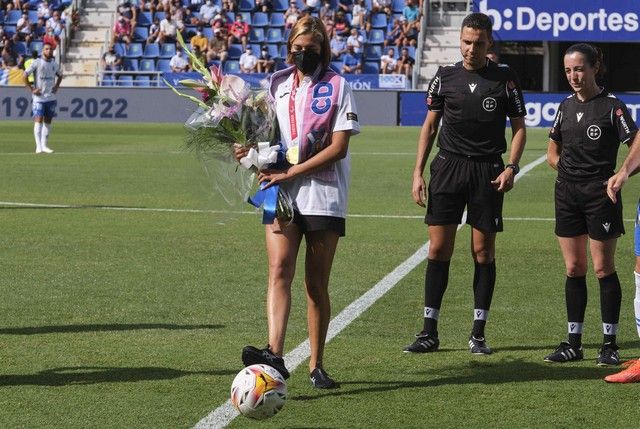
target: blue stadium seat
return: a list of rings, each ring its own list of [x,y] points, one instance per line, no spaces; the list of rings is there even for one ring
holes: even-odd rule
[[[21,10],[18,10],[14,9],[9,11],[8,11],[5,17],[4,21],[5,25],[16,25],[22,14]]]
[[[100,86],[114,86],[114,80],[112,75],[110,74],[103,74],[101,79]]]
[[[242,45],[240,44],[233,44],[229,46],[228,51],[228,58],[232,60],[236,60],[239,59],[243,52]]]
[[[269,28],[267,31],[266,38],[266,42],[269,43],[279,43],[283,42],[282,32],[280,28]]]
[[[143,26],[147,27],[151,25],[153,21],[152,13],[147,11],[143,11],[145,12],[139,12],[137,16],[137,25],[139,26]]]
[[[402,11],[405,6],[405,0],[392,0],[392,11],[395,13],[402,13]]]
[[[366,60],[363,66],[363,74],[379,74],[379,66],[380,68],[379,62],[367,61]]]
[[[273,0],[272,5],[273,3],[273,10],[277,12],[282,12],[286,11],[289,5],[289,0]]]
[[[125,71],[138,71],[139,69],[139,63],[138,59],[128,58],[124,58],[123,61],[123,66]]]
[[[16,33],[17,29],[16,30],[16,25],[9,25],[5,24],[4,27],[4,32],[8,37],[12,37]]]
[[[262,45],[257,43],[253,43],[248,45],[251,46],[254,55],[259,56],[260,54]]]
[[[283,28],[285,25],[285,21],[284,14],[279,12],[272,12],[270,18],[270,22],[269,26],[272,28],[281,27]]]
[[[365,60],[368,61],[379,61],[382,54],[382,46],[380,45],[367,45],[365,49]]]
[[[264,29],[262,28],[253,28],[250,30],[249,41],[252,43],[264,43],[265,39]]]
[[[127,49],[125,56],[125,58],[139,58],[142,56],[143,52],[143,48],[141,43],[137,43],[131,42],[133,43],[130,43]]]
[[[289,65],[285,63],[283,59],[276,59],[275,70],[276,71],[282,70],[288,67],[289,67]]]
[[[373,29],[369,32],[368,39],[368,43],[371,44],[383,44],[383,43],[385,39],[385,34],[384,30],[378,29]]]
[[[149,87],[150,85],[150,76],[139,75],[137,77],[136,75],[134,82],[134,86],[145,87]]]
[[[164,72],[171,72],[170,61],[169,59],[162,59],[158,60],[157,65],[156,64],[157,71]]]
[[[155,43],[147,43],[145,46],[144,52],[143,53],[142,58],[146,58],[155,59],[159,57],[160,55],[160,48],[159,44]]]
[[[238,9],[243,12],[252,12],[255,7],[255,1],[253,0],[240,0],[239,2]]]
[[[251,25],[254,27],[265,27],[269,26],[269,15],[263,12],[257,12],[255,13],[254,13],[252,18]]]
[[[270,56],[275,59],[278,58],[279,58],[279,45],[275,44],[267,44],[267,49]]]
[[[133,86],[133,77],[130,75],[120,75],[118,78],[117,82],[117,86],[129,87]]]
[[[142,26],[136,26],[134,30],[133,36],[133,40],[135,41],[142,42],[146,42],[147,39],[149,35],[149,31],[148,27]]]
[[[28,54],[28,50],[27,43],[23,41],[17,41],[14,46],[15,50],[18,55],[24,56]]]
[[[279,57],[285,59],[286,59],[287,55],[287,48],[286,44],[284,44],[280,46],[280,50]]]
[[[223,72],[226,73],[240,73],[240,69],[239,62],[235,60],[228,60],[224,63]]]
[[[139,61],[139,71],[148,72],[152,72],[156,70],[155,61],[154,59],[150,58],[144,58]]]
[[[28,18],[32,25],[32,26],[36,24],[38,20],[38,14],[36,10],[29,10],[28,13]]]
[[[171,43],[164,43],[161,45],[159,57],[165,59],[170,59],[176,52],[176,48],[175,44]]]
[[[154,17],[161,21],[164,19],[165,19],[166,15],[164,11],[156,11],[154,15]]]
[[[374,28],[386,29],[387,25],[388,25],[387,18],[386,14],[382,13],[376,13],[378,14],[374,14],[371,18],[371,27]]]
[[[220,67],[220,61],[218,60],[212,60],[206,64],[207,69],[208,68],[215,65],[216,67]]]
[[[213,30],[211,27],[204,27],[203,30],[203,34],[208,40],[212,39],[214,35]]]
[[[4,20],[5,16],[4,15],[4,11],[0,9],[0,25],[3,25],[4,24]]]
[[[29,50],[30,52],[37,51],[39,55],[40,55],[42,51],[43,43],[42,41],[32,41],[29,46]]]
[[[333,61],[330,63],[330,67],[336,71],[337,73],[341,73],[342,72],[342,68],[343,62],[341,61]]]
[[[117,43],[113,46],[115,47],[115,51],[121,56],[124,57],[126,53],[126,44],[124,43]]]

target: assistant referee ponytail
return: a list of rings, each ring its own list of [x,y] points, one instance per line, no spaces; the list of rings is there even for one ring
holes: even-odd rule
[[[569,55],[575,52],[582,53],[591,67],[597,70],[595,77],[598,79],[603,77],[606,71],[603,59],[603,53],[601,49],[597,47],[587,43],[579,43],[570,46],[566,51],[564,55]]]

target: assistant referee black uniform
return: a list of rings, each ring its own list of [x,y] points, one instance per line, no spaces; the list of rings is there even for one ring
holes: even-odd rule
[[[430,165],[426,222],[430,225],[444,225],[460,223],[466,205],[468,213],[467,223],[475,228],[489,233],[503,230],[502,213],[503,193],[497,192],[491,184],[505,169],[501,156],[507,149],[505,135],[506,117],[519,118],[525,116],[525,106],[520,85],[516,75],[508,66],[487,60],[486,66],[481,69],[472,71],[464,68],[462,62],[441,67],[429,85],[427,100],[429,111],[442,112],[442,124],[436,145],[441,149]]]
[[[561,103],[549,135],[552,140],[560,144],[562,148],[557,168],[558,174],[555,187],[556,235],[560,237],[572,237],[588,234],[591,239],[604,240],[619,237],[624,231],[621,198],[618,194],[617,202],[613,203],[607,196],[607,181],[614,173],[620,143],[629,143],[637,131],[636,125],[624,103],[603,89],[597,96],[583,102],[574,95],[570,96]]]

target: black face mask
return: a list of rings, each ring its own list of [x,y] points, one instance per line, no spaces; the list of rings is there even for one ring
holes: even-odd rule
[[[293,53],[294,57],[294,61],[297,68],[299,70],[305,75],[309,75],[313,73],[321,62],[321,55],[313,51],[298,51]]]

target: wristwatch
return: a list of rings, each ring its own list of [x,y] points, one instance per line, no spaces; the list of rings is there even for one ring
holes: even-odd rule
[[[518,164],[508,164],[504,167],[507,168],[509,168],[513,170],[514,175],[516,175],[519,173],[520,169]]]

